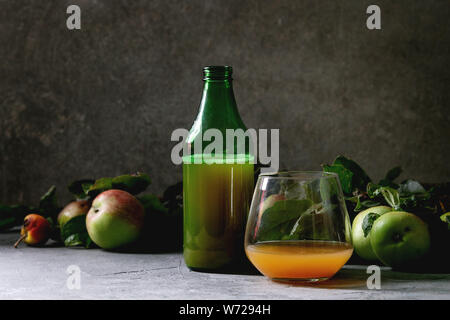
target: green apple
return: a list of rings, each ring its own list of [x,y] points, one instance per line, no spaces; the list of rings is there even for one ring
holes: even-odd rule
[[[407,212],[391,211],[376,219],[372,227],[370,234],[370,239],[373,250],[378,258],[386,265],[395,268],[402,267],[416,262],[428,252],[430,248],[430,236],[427,224],[415,215]]]
[[[359,213],[354,219],[352,225],[352,242],[356,253],[362,258],[369,261],[374,261],[378,260],[377,257],[372,249],[370,241],[370,233],[365,237],[362,225],[365,217],[370,213],[374,213],[382,215],[393,210],[391,207],[385,206],[377,206],[375,207],[369,208]]]
[[[81,200],[77,201],[74,201],[65,206],[58,215],[57,220],[60,227],[61,228],[70,220],[75,217],[78,216],[87,214],[90,208],[90,201],[86,200]]]
[[[113,189],[100,193],[94,200],[86,218],[86,225],[88,233],[95,244],[104,249],[115,249],[123,247],[135,241],[139,236],[144,223],[144,209],[141,203],[132,195],[125,191]]]

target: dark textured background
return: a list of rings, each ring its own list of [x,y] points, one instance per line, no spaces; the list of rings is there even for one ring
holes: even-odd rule
[[[429,182],[449,181],[450,135],[449,91],[450,1],[375,1],[382,8],[382,31],[368,31],[365,25],[368,1],[302,1],[216,1],[116,1],[112,0],[44,1],[0,0],[0,126],[0,202],[36,202],[51,184],[57,184],[60,197],[67,198],[66,184],[77,178],[109,176],[141,170],[150,173],[153,179],[151,190],[157,193],[181,178],[181,168],[170,163],[170,133],[177,127],[189,128],[197,113],[202,89],[201,70],[204,65],[229,64],[235,68],[235,93],[242,118],[249,128],[280,128],[282,166],[292,169],[320,169],[320,163],[331,162],[336,155],[342,153],[360,162],[374,178],[379,179],[391,166],[402,165],[405,171],[402,177],[412,177]],[[66,29],[67,4],[79,4],[82,10],[82,31],[70,31]]]

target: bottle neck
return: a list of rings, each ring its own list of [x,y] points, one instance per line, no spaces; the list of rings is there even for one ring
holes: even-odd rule
[[[247,130],[239,114],[237,107],[232,85],[231,70],[228,74],[223,72],[222,67],[209,67],[205,70],[204,87],[198,115],[190,131],[187,141],[190,154],[195,154],[202,153],[205,148],[212,140],[203,141],[203,134],[210,129],[214,129],[216,133],[219,130],[222,136],[223,151],[227,153],[225,137],[228,129],[238,129]]]
[[[231,113],[237,113],[237,108],[231,79],[227,80],[205,80],[202,98],[200,108],[200,112],[213,112],[216,114],[233,112]]]

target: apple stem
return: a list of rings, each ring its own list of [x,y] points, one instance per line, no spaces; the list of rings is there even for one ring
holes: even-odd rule
[[[444,206],[441,200],[439,200],[439,203],[441,207],[443,213],[447,212],[446,211]]]
[[[14,245],[14,248],[18,248],[17,247],[20,243],[21,242],[27,237],[27,234],[22,235],[19,239],[18,239]]]

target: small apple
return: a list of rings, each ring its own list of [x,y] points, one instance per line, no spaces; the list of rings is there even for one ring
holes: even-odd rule
[[[133,242],[139,237],[144,221],[144,208],[140,202],[132,195],[125,191],[113,189],[101,193],[95,198],[87,215],[86,222],[87,231],[93,242],[102,248],[107,249],[114,249],[122,247]]]
[[[82,215],[86,215],[88,212],[90,208],[90,201],[86,200],[81,200],[77,201],[74,201],[65,206],[62,210],[58,215],[57,219],[58,223],[61,228],[71,219],[77,216]]]
[[[352,242],[356,253],[362,258],[369,261],[374,261],[378,260],[371,246],[370,239],[370,232],[366,237],[362,227],[364,219],[369,213],[375,213],[379,215],[382,215],[393,210],[391,207],[385,206],[376,206],[365,210],[360,212],[354,219],[352,225]]]
[[[21,236],[18,240],[14,245],[15,249],[23,240],[27,244],[32,246],[36,246],[45,244],[49,240],[52,229],[51,225],[49,221],[43,217],[37,214],[28,214],[24,219],[23,225],[21,229]]]
[[[397,268],[411,264],[417,261],[427,253],[430,248],[430,236],[427,224],[415,215],[407,212],[391,211],[376,219],[372,227],[370,234],[370,239],[372,248],[376,255],[385,265]]]

